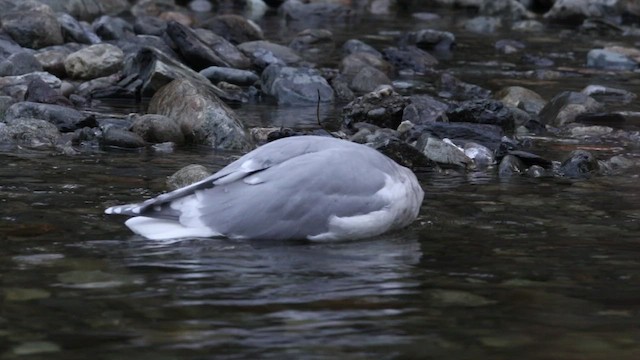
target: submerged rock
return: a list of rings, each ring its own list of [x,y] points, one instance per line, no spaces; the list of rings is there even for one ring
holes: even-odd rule
[[[600,167],[598,161],[590,152],[583,150],[574,150],[565,161],[563,161],[559,169],[559,173],[564,176],[571,178],[588,178],[600,171]]]
[[[251,137],[233,111],[217,97],[211,88],[185,80],[175,80],[159,90],[152,98],[147,112],[166,116],[174,120],[180,127],[187,143],[208,145],[220,149],[247,151],[253,147]]]
[[[510,177],[510,176],[523,174],[527,168],[525,164],[517,157],[513,155],[507,155],[502,158],[499,165],[498,171],[499,177]]]
[[[275,65],[271,65],[263,71],[261,78],[262,89],[266,94],[275,97],[279,105],[310,105],[319,102],[332,102],[334,99],[334,93],[332,88],[317,70],[309,68],[298,68]]]

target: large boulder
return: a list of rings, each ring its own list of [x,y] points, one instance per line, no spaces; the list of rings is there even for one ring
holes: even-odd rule
[[[53,147],[60,140],[61,135],[56,126],[44,120],[29,118],[13,118],[5,121],[5,123],[0,123],[0,144],[17,145],[36,148],[45,147]]]
[[[90,46],[70,54],[64,61],[65,69],[68,75],[74,78],[83,79],[92,79],[104,76],[110,75],[122,69],[123,66],[124,54],[122,50],[114,45],[104,43]]]
[[[149,113],[167,116],[177,122],[188,143],[208,145],[220,149],[248,151],[253,146],[250,135],[232,110],[216,96],[211,87],[206,86],[183,79],[173,81],[160,89],[151,99],[148,110]]]
[[[36,49],[52,45],[58,45],[63,43],[63,35],[55,13],[50,7],[37,1],[31,0],[0,0],[0,7],[2,10],[0,17],[0,21],[2,24],[2,29],[12,37],[20,46]]]
[[[317,70],[309,68],[299,68],[276,65],[271,65],[264,70],[261,78],[262,86],[262,90],[267,94],[276,98],[279,105],[307,105],[314,104],[318,102],[332,102],[334,99],[334,92],[332,88]]]

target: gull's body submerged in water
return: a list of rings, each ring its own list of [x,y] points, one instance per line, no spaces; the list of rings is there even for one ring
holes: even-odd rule
[[[413,172],[368,146],[328,137],[312,136],[287,137],[267,144],[243,156],[214,174],[198,182],[140,203],[110,207],[105,213],[134,216],[124,223],[134,232],[150,239],[164,239],[188,237],[222,237],[248,239],[294,239],[327,240],[355,239],[373,236],[408,225],[417,217],[424,194]]]

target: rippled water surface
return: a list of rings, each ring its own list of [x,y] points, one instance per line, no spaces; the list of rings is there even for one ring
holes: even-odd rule
[[[120,218],[103,216],[104,207],[150,197],[166,190],[164,178],[189,163],[200,163],[215,171],[239,155],[201,149],[181,150],[171,153],[105,151],[75,156],[53,155],[47,152],[10,149],[0,152],[0,269],[0,359],[247,359],[326,359],[640,359],[640,220],[638,171],[580,181],[562,181],[555,179],[497,179],[492,173],[418,172],[426,194],[419,220],[407,229],[370,240],[333,243],[287,242],[249,242],[203,239],[157,242],[130,235]],[[296,111],[255,105],[238,108],[237,112],[257,125],[312,127],[316,109],[300,112],[301,123],[293,123]],[[462,47],[446,65],[477,77],[480,83],[501,85],[514,79],[496,80],[490,73],[483,75],[467,60],[479,52]],[[595,77],[530,85],[545,96],[595,82]],[[378,32],[366,29],[368,35],[407,27],[407,20],[380,22]],[[603,80],[635,92],[633,81],[603,76]],[[618,143],[614,152],[637,158],[638,148]],[[546,149],[555,159],[572,149]],[[348,28],[343,37],[365,30]],[[494,49],[485,49],[490,59]]]

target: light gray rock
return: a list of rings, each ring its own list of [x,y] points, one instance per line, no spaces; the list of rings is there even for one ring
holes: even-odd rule
[[[512,86],[501,89],[494,97],[506,105],[514,108],[518,108],[532,114],[538,114],[540,111],[547,103],[539,94],[529,89],[518,86]]]
[[[65,69],[68,75],[74,78],[81,79],[93,79],[109,75],[121,70],[123,66],[124,54],[121,49],[113,45],[104,43],[100,44],[92,45],[70,54],[64,61]]]
[[[584,113],[597,112],[603,110],[603,105],[594,99],[582,93],[569,91],[565,91],[557,95],[545,105],[545,107],[540,111],[539,116],[541,123],[558,127],[574,122],[577,116]]]
[[[271,65],[263,71],[261,78],[262,89],[266,94],[275,97],[280,105],[307,105],[314,104],[318,102],[332,102],[334,99],[334,92],[332,88],[317,70],[309,68],[299,68],[276,65]]]
[[[200,74],[209,79],[212,83],[216,83],[220,81],[224,81],[229,83],[243,86],[248,85],[253,85],[259,80],[259,76],[253,72],[248,70],[242,70],[233,68],[212,66],[200,71]]]
[[[301,57],[292,49],[288,47],[267,41],[259,40],[242,43],[238,47],[243,53],[251,59],[253,64],[260,68],[265,68],[271,64],[290,65],[296,65],[302,61]]]
[[[5,120],[5,123],[0,123],[0,144],[19,145],[33,148],[50,147],[54,147],[60,138],[61,134],[56,127],[56,126],[44,120],[29,118],[11,118]]]
[[[381,71],[371,66],[364,66],[353,78],[350,84],[350,88],[354,91],[358,93],[367,93],[373,91],[382,85],[391,85],[391,81],[387,75]]]
[[[2,25],[2,29],[12,37],[20,46],[36,49],[52,45],[58,45],[63,43],[63,38],[60,26],[55,13],[50,7],[37,1],[31,0],[0,0],[0,7],[1,9],[0,18]]]
[[[591,49],[587,55],[587,66],[594,68],[612,70],[633,70],[638,68],[638,63],[629,57],[623,54],[607,49]]]
[[[186,166],[179,170],[175,173],[168,177],[167,182],[167,186],[169,190],[175,190],[194,183],[203,179],[211,175],[211,173],[204,166],[196,164],[192,164]]]
[[[421,136],[416,144],[416,148],[426,155],[426,157],[435,162],[441,164],[447,164],[465,167],[470,165],[474,162],[465,153],[463,149],[453,144],[450,140],[446,139],[444,140],[436,138],[427,133]]]
[[[184,79],[173,81],[157,91],[150,101],[148,112],[169,117],[179,125],[185,137],[187,143],[208,145],[220,149],[247,151],[253,147],[250,135],[236,115],[229,107],[216,96],[212,88],[198,83],[194,83]]]
[[[365,53],[369,53],[381,59],[383,54],[370,45],[360,40],[354,39],[350,39],[345,42],[342,47],[342,51],[345,56],[355,53],[363,52]]]
[[[382,72],[388,76],[392,74],[393,70],[393,66],[383,58],[367,52],[358,52],[345,56],[340,63],[340,72],[350,81],[365,67],[370,66]]]

